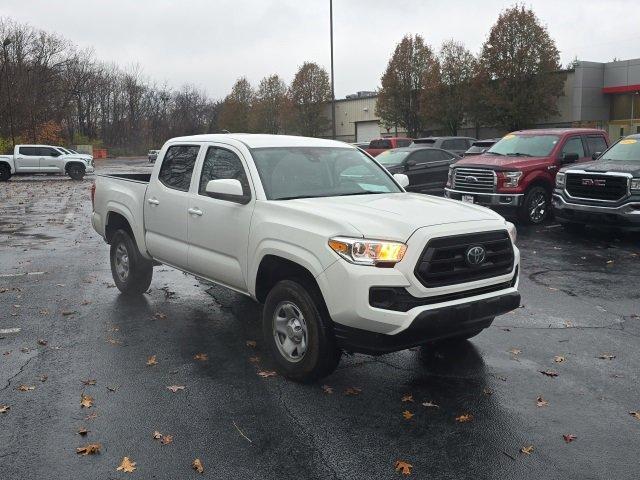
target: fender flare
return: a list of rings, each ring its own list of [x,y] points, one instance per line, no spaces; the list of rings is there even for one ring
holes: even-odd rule
[[[134,217],[130,209],[125,205],[115,201],[111,200],[107,202],[106,209],[106,217],[104,222],[105,238],[110,214],[115,213],[124,217],[128,223],[134,236],[134,239],[142,256],[148,259],[151,259],[147,252],[146,243],[144,237],[144,232],[134,226],[136,225],[133,219]]]

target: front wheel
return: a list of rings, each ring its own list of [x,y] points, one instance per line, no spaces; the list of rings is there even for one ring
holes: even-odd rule
[[[524,197],[522,205],[518,208],[518,217],[523,223],[537,225],[541,224],[549,216],[549,195],[545,188],[539,186],[535,186],[527,191]]]
[[[69,165],[67,172],[71,179],[76,180],[74,181],[79,181],[83,179],[85,175],[85,168],[79,165],[71,165],[70,167]]]
[[[7,181],[10,179],[11,175],[11,171],[8,165],[0,165],[0,181]]]
[[[141,256],[137,247],[130,235],[127,231],[121,229],[116,231],[111,242],[110,255],[111,270],[114,281],[117,287],[123,294],[130,295],[140,295],[147,291],[151,283],[153,271],[153,266],[150,261]]]
[[[324,313],[325,309],[319,292],[301,282],[290,280],[284,280],[277,283],[268,294],[263,311],[263,331],[265,342],[281,373],[286,377],[292,380],[305,383],[312,382],[332,373],[339,363],[341,352],[336,344],[329,320]]]

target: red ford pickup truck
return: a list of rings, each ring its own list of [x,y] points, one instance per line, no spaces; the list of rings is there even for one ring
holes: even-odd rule
[[[388,138],[383,138],[371,140],[369,147],[365,151],[370,155],[374,157],[387,150],[396,148],[407,147],[414,141],[410,138],[402,137],[390,137]]]
[[[568,164],[589,161],[608,148],[610,141],[605,131],[595,129],[569,128],[567,129],[544,129],[516,131],[505,136],[482,155],[462,158],[450,167],[445,192],[446,197],[491,207],[507,216],[516,215],[523,223],[540,224],[549,216],[551,195],[554,188],[556,174],[561,167]]]

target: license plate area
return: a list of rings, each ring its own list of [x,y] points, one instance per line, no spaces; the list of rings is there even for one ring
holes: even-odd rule
[[[474,204],[475,202],[474,196],[472,195],[462,195],[461,201],[465,203],[467,203]]]

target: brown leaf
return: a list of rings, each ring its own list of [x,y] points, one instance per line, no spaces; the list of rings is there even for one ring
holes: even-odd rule
[[[167,315],[161,312],[156,312],[153,316],[154,319],[159,320],[163,320],[167,318]]]
[[[515,356],[515,355],[519,355],[521,352],[521,350],[516,348],[513,348],[509,350],[509,354],[510,353]]]
[[[493,394],[493,390],[490,388],[489,387],[485,387],[483,390],[483,393],[488,396]]]
[[[538,396],[536,400],[536,406],[539,407],[545,407],[549,405],[549,402],[545,400],[542,396]]]
[[[91,301],[85,299],[85,301],[84,299],[81,303],[81,305],[85,306],[91,304]]]
[[[521,447],[520,452],[524,454],[528,455],[532,454],[534,450],[534,446],[532,445],[528,445],[530,446],[525,446]]]
[[[616,358],[616,355],[609,354],[605,353],[598,356],[597,358],[605,360],[611,360]]]
[[[413,396],[410,394],[406,394],[408,395],[404,395],[401,400],[403,402],[414,402]]]
[[[122,471],[128,473],[130,473],[136,470],[136,462],[133,461],[127,457],[124,457],[120,465],[116,470],[118,471]]]
[[[85,455],[91,455],[95,454],[100,453],[101,445],[102,444],[96,443],[94,444],[88,444],[82,447],[76,448],[77,455],[78,454]]]
[[[83,393],[81,395],[81,408],[90,408],[93,406],[94,398],[90,396]]]
[[[253,356],[249,357],[249,359],[250,362],[256,364],[254,363],[259,363],[261,359],[260,358],[259,356]]]
[[[92,386],[96,384],[96,380],[94,379],[88,379],[86,380],[82,380],[82,383],[87,386]]]
[[[440,408],[439,405],[436,404],[432,402],[426,401],[428,402],[424,402],[421,404],[425,407],[432,408]]]
[[[92,420],[98,417],[98,414],[95,412],[93,412],[85,417],[85,420]]]
[[[35,386],[30,386],[22,384],[15,389],[22,392],[30,391],[35,389]]]
[[[333,386],[332,388],[331,386],[324,384],[326,385],[322,385],[322,389],[325,394],[333,394],[334,392]]]
[[[42,339],[38,339],[37,342],[38,344],[43,346],[47,346],[48,342],[46,340]]]
[[[559,355],[555,356],[554,357],[554,362],[557,363],[561,363],[565,361],[567,359],[563,356]]]
[[[358,387],[347,387],[344,392],[345,395],[350,396],[356,396],[362,393],[362,389]]]
[[[405,420],[410,420],[414,415],[415,414],[407,410],[406,410],[402,412],[402,416],[403,416]]]
[[[572,434],[563,434],[563,438],[566,443],[570,443],[576,439],[577,439],[577,436]]]
[[[84,427],[82,427],[78,429],[76,433],[82,436],[84,436],[88,434],[89,430],[88,430]]]
[[[108,343],[112,345],[120,345],[123,343],[119,340],[114,339],[110,337],[107,340]]]
[[[165,387],[174,393],[175,393],[180,390],[183,390],[187,387],[178,385],[173,385],[171,386],[170,386]]]
[[[395,471],[400,472],[404,475],[410,475],[413,467],[412,465],[406,462],[401,460],[397,460],[394,465]]]
[[[173,436],[171,435],[163,435],[161,439],[160,438],[160,443],[163,445],[167,445],[172,443],[173,441]]]
[[[208,359],[208,354],[204,353],[197,353],[193,358],[198,361],[207,361]]]
[[[278,374],[274,371],[271,371],[261,370],[257,372],[257,375],[263,378],[266,378],[275,376]]]
[[[455,418],[456,421],[460,423],[467,423],[473,421],[474,418],[472,414],[466,413]]]
[[[543,375],[551,377],[557,377],[558,375],[558,373],[554,371],[550,370],[546,370],[544,371],[540,371]]]
[[[0,404],[0,414],[6,413],[10,410],[10,406],[5,404]]]
[[[628,413],[638,420],[640,420],[640,411],[631,411]]]
[[[252,340],[247,340],[246,342],[246,346],[252,348],[256,348],[257,344],[256,341]]]
[[[161,433],[158,431],[154,431],[153,434],[153,438],[157,440],[162,438],[162,433]]]
[[[146,363],[147,366],[152,366],[157,365],[158,361],[157,363],[156,355],[152,355],[148,357]]]
[[[198,473],[202,473],[204,472],[204,468],[202,463],[200,459],[198,458],[197,458],[193,460],[192,464],[192,468],[198,472]]]

